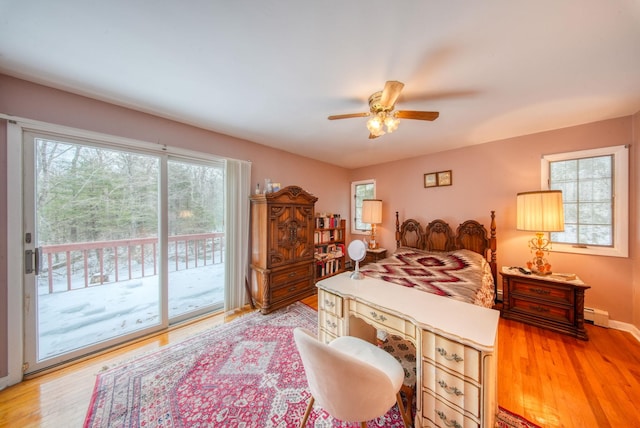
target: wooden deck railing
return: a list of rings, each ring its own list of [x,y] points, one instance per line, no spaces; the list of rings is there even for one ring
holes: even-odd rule
[[[158,238],[144,238],[109,241],[102,241],[68,244],[40,246],[41,256],[40,276],[47,274],[49,293],[54,293],[54,269],[66,268],[66,290],[72,290],[72,278],[78,265],[82,266],[85,287],[133,279],[135,274],[139,278],[158,274],[157,246]],[[224,261],[224,233],[201,233],[203,234],[176,235],[168,238],[170,271],[184,270],[198,267],[202,265],[221,263]],[[123,258],[126,269],[124,277],[121,272]],[[109,278],[109,272],[113,272],[113,278]],[[107,263],[111,268],[104,268]],[[95,251],[95,255],[89,253]]]

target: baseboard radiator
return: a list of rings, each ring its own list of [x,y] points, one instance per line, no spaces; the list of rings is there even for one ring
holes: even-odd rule
[[[608,328],[609,326],[609,316],[608,312],[603,310],[586,307],[584,309],[584,317],[585,321],[593,324],[597,326]]]

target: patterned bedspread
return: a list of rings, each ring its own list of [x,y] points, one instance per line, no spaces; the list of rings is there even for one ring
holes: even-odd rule
[[[449,252],[429,252],[407,247],[401,247],[394,254],[378,262],[365,265],[359,270],[366,276],[377,278],[404,286],[416,288],[423,291],[490,308],[494,302],[494,285],[489,264],[483,256],[469,250],[460,250]]]

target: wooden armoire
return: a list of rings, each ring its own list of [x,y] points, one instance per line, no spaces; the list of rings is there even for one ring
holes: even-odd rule
[[[315,263],[314,256],[314,205],[318,198],[297,186],[288,186],[276,192],[251,196],[251,268],[252,272],[251,287],[252,296],[257,307],[265,314],[315,293],[314,274]]]

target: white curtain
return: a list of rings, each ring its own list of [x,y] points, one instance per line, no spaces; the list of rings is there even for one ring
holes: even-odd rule
[[[242,307],[248,302],[245,284],[245,278],[248,272],[249,234],[249,200],[251,184],[251,163],[246,161],[226,160],[226,202],[225,206],[226,244],[225,266],[226,270],[225,293],[225,312]]]

